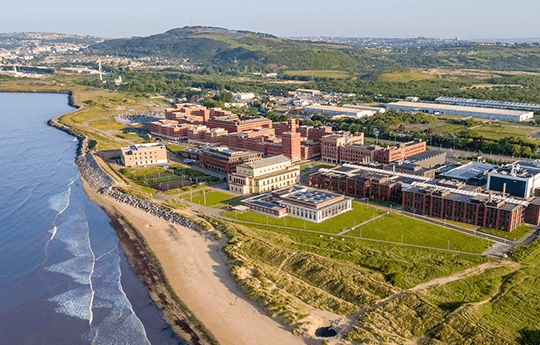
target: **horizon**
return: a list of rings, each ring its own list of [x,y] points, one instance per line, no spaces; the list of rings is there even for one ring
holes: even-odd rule
[[[322,35],[309,35],[311,34],[297,36],[293,35],[285,36],[279,36],[269,32],[263,32],[246,29],[236,29],[224,27],[220,27],[211,25],[185,25],[187,26],[173,27],[160,32],[152,33],[144,35],[137,35],[118,37],[102,36],[98,36],[90,34],[65,32],[51,31],[8,31],[0,32],[0,34],[15,34],[42,33],[68,35],[79,36],[83,37],[85,36],[108,39],[128,39],[162,34],[168,31],[184,28],[195,27],[209,27],[216,28],[239,32],[243,31],[262,34],[269,34],[283,39],[316,37],[335,38],[361,38],[384,39],[416,39],[420,38],[435,39],[458,39],[463,41],[484,42],[481,40],[486,40],[493,41],[498,39],[507,41],[510,40],[525,40],[540,39],[540,33],[536,36],[503,37],[461,37],[457,36],[451,37],[429,36],[357,36],[335,35],[324,34]]]
[[[281,37],[301,37],[312,36],[378,38],[415,38],[419,37],[449,39],[459,37],[464,40],[521,39],[539,37],[536,15],[540,10],[540,3],[529,0],[521,0],[511,3],[501,0],[488,1],[483,0],[470,3],[465,0],[436,4],[431,0],[416,0],[406,3],[389,0],[382,0],[376,3],[357,3],[350,0],[342,0],[329,7],[327,2],[317,1],[304,1],[290,2],[279,0],[269,5],[265,2],[241,0],[226,4],[218,0],[208,0],[195,3],[168,3],[162,0],[158,0],[149,7],[147,3],[136,1],[126,5],[98,0],[87,6],[53,0],[47,3],[37,2],[23,8],[12,2],[4,6],[4,17],[0,25],[0,32],[8,33],[19,32],[49,32],[108,38],[119,38],[142,37],[162,33],[171,29],[187,26],[210,26],[265,33]]]

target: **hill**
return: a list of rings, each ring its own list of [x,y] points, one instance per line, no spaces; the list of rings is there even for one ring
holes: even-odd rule
[[[182,27],[151,36],[109,40],[90,46],[89,50],[94,53],[134,57],[151,56],[164,57],[189,58],[192,62],[206,65],[223,63],[254,64],[263,64],[273,69],[306,70],[336,70],[352,73],[382,69],[417,68],[449,68],[456,69],[469,68],[491,70],[502,70],[540,72],[540,44],[492,44],[468,42],[462,42],[412,48],[369,48],[321,42],[290,40],[281,38],[268,34],[245,31],[239,31],[213,27]]]
[[[92,52],[133,57],[150,56],[170,56],[188,58],[197,63],[229,63],[240,62],[261,63],[272,66],[276,69],[284,68],[297,69],[348,70],[356,70],[357,61],[341,50],[346,50],[351,47],[322,44],[314,44],[282,39],[272,35],[245,31],[238,31],[212,27],[184,27],[170,30],[164,33],[145,37],[136,37],[124,39],[113,39],[94,45],[89,48]]]

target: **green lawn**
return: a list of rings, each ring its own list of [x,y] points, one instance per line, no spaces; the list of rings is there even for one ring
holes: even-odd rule
[[[524,224],[522,224],[515,229],[511,232],[510,232],[503,230],[488,228],[482,228],[478,231],[482,232],[503,238],[513,241],[517,241],[518,240],[528,233],[531,229],[531,228]]]
[[[151,186],[155,184],[177,181],[183,178],[192,178],[194,182],[199,183],[203,182],[209,184],[218,183],[222,180],[218,177],[217,177],[186,167],[180,164],[170,164],[168,169],[163,168],[162,166],[140,167],[131,167],[120,169],[120,172],[125,176],[139,183],[147,186]]]
[[[365,238],[376,239],[394,242],[401,242],[401,236],[403,233],[403,243],[411,244],[444,249],[448,249],[448,241],[450,241],[450,250],[455,250],[473,253],[481,253],[487,249],[488,242],[484,240],[425,222],[396,214],[390,214],[384,216],[350,232],[346,235]]]
[[[388,82],[400,82],[419,81],[433,78],[433,75],[430,75],[421,70],[414,70],[398,71],[389,73],[385,73],[381,74],[378,78],[379,81]]]
[[[205,200],[206,198],[206,206],[213,206],[227,201],[236,198],[232,195],[228,194],[217,191],[212,191],[210,192],[201,193],[197,193],[197,196],[193,197],[192,202],[197,203],[204,205]]]
[[[285,226],[293,228],[304,229],[312,230],[333,233],[338,233],[357,224],[361,223],[383,213],[383,212],[375,208],[353,201],[352,204],[353,210],[347,212],[336,217],[327,220],[321,223],[316,223],[302,220],[297,218],[287,217],[277,219],[268,215],[268,224],[271,225]],[[249,211],[244,213],[238,214],[238,219],[255,223],[266,224],[267,220],[267,216],[256,212]],[[235,211],[224,212],[224,216],[235,218],[236,216]]]
[[[477,226],[472,224],[469,224],[461,222],[449,220],[439,219],[441,218],[434,218],[439,221],[444,222],[465,228],[472,230],[473,230],[478,227]]]
[[[165,144],[167,150],[172,152],[176,152],[179,151],[185,147],[183,145],[169,144]]]
[[[336,165],[323,162],[313,161],[312,164],[314,167],[321,168],[325,168],[330,169],[335,167]]]
[[[374,269],[376,274],[382,273],[393,285],[405,288],[409,288],[421,283],[440,277],[447,276],[490,260],[484,256],[461,254],[414,247],[402,246],[389,243],[370,241],[358,238],[341,238],[330,234],[322,236],[318,234],[290,229],[259,225],[253,225],[241,224],[242,232],[251,231],[261,234],[259,236],[266,242],[274,242],[280,247],[287,248],[291,251],[310,252],[321,257],[325,257],[342,262],[349,262],[356,267]],[[283,251],[279,250],[268,253],[259,246],[255,247],[250,245],[251,241],[245,241],[249,236],[235,243],[240,247],[259,257],[266,256],[265,262],[275,261],[278,266],[283,260]],[[324,273],[326,269],[331,270],[335,263],[331,262],[324,269],[313,271],[317,275]],[[304,264],[310,264],[309,260]]]
[[[489,123],[481,126],[472,130],[474,132],[479,136],[491,139],[499,139],[510,136],[528,138],[536,129],[535,127],[520,125],[516,124],[516,125],[504,123]]]

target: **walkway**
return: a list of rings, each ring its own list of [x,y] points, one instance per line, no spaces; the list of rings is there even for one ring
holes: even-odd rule
[[[194,203],[184,200],[192,210],[213,216],[224,220],[254,225],[275,227],[284,229],[307,232],[331,237],[336,236],[343,238],[349,238],[407,246],[451,252],[476,255],[485,255],[493,257],[502,258],[517,244],[512,241],[507,240],[495,236],[464,228],[451,224],[442,222],[432,218],[411,214],[382,206],[370,204],[372,206],[386,211],[385,213],[339,233],[335,234],[319,231],[288,227],[284,226],[270,225],[253,222],[244,221],[223,216],[221,214],[223,210]],[[456,231],[479,238],[491,240],[496,243],[481,254],[472,253],[418,245],[396,242],[381,240],[367,238],[347,235],[348,232],[364,225],[369,222],[388,214],[390,211],[407,217],[412,218]]]
[[[349,229],[343,231],[337,234],[338,235],[342,235],[349,232],[353,230],[370,222],[382,217],[388,214],[389,212],[386,213],[381,215],[380,215],[376,217],[370,219],[358,225],[354,226]]]

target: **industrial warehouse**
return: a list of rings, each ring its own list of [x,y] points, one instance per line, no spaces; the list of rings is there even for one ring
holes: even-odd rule
[[[382,112],[379,108],[373,108],[360,106],[340,107],[320,105],[313,105],[304,107],[304,112],[311,114],[319,114],[330,117],[337,115],[343,115],[358,118],[371,116],[377,113]]]
[[[523,111],[500,109],[453,105],[429,103],[410,102],[404,101],[398,101],[400,102],[388,103],[386,106],[387,109],[394,109],[404,111],[412,111],[421,112],[438,115],[444,115],[442,114],[491,119],[495,120],[512,121],[524,121],[533,119],[533,111]]]
[[[441,96],[443,97],[437,97],[436,102],[442,104],[464,106],[480,107],[487,108],[493,108],[515,110],[519,110],[540,111],[540,104],[534,103],[513,102],[493,100],[473,99]]]

